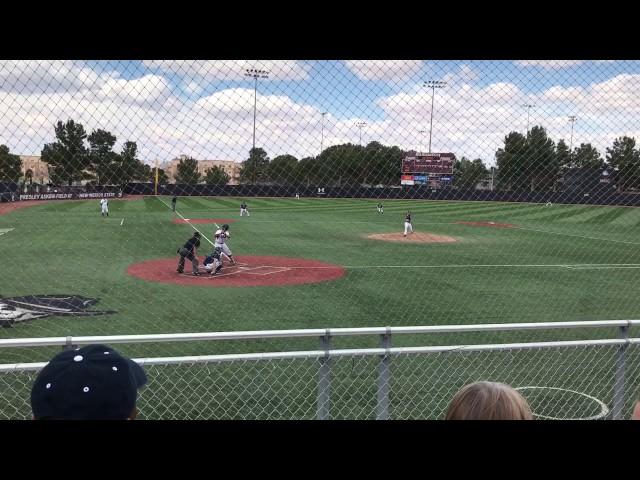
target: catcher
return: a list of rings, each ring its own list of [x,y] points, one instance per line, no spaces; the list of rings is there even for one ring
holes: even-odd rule
[[[204,260],[204,269],[208,272],[213,276],[217,274],[221,270],[223,266],[222,255],[222,250],[220,247],[216,247],[211,254],[207,256]]]

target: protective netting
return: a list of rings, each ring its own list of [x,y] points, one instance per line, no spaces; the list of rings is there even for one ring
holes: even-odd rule
[[[639,101],[640,63],[633,61],[432,61],[428,60],[252,61],[38,61],[0,61],[0,323],[1,338],[311,328],[626,319],[638,318],[640,300],[636,292],[640,262],[638,234],[640,193]],[[200,342],[131,346],[132,356],[167,356],[217,353]],[[214,253],[215,231],[230,225],[221,274],[212,278],[203,267],[206,254]],[[193,277],[190,259],[178,274],[178,252],[196,230],[202,234],[197,254],[199,278]],[[0,350],[0,362],[45,361],[45,350],[24,349]],[[510,342],[512,333],[482,332],[455,337],[458,342]],[[445,334],[397,340],[405,345],[446,344],[452,339]],[[290,346],[275,338],[253,347],[251,351],[276,351]],[[549,332],[530,331],[521,339],[538,342],[550,338]],[[608,338],[616,333],[593,330],[580,338]],[[364,339],[344,339],[344,347],[366,347]],[[246,351],[241,344],[234,344],[233,353]],[[575,339],[570,329],[560,339]]]

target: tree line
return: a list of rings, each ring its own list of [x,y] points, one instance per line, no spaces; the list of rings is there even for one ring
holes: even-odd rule
[[[615,139],[603,158],[598,150],[589,143],[582,143],[571,150],[564,140],[553,141],[542,126],[534,126],[525,134],[513,130],[504,139],[504,144],[496,152],[495,188],[501,190],[555,190],[565,174],[570,171],[580,170],[585,175],[598,176],[605,167],[616,173],[616,183],[620,191],[640,188],[640,153],[634,138],[623,136]],[[299,159],[289,153],[270,159],[266,151],[258,147],[250,150],[248,158],[241,163],[239,178],[240,183],[300,186],[398,185],[402,159],[414,151],[405,151],[396,146],[386,146],[374,140],[365,146],[350,143],[330,146],[317,155]],[[61,185],[82,181],[100,185],[122,185],[134,181],[155,182],[156,170],[137,159],[137,142],[125,141],[120,152],[113,151],[117,138],[107,130],[97,129],[88,135],[81,124],[70,120],[65,123],[59,121],[54,127],[56,140],[44,146],[40,158],[48,164],[51,183]],[[201,175],[198,170],[198,160],[188,157],[178,163],[175,181],[181,184],[227,184],[231,178],[221,167],[213,167]],[[454,162],[453,185],[461,189],[472,189],[489,175],[489,170],[482,160],[463,157]],[[12,154],[6,145],[0,145],[0,181],[17,181],[22,177],[20,156]],[[158,170],[159,183],[168,183],[166,172]]]

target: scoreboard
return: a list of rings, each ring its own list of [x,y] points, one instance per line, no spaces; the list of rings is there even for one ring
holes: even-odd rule
[[[455,155],[452,153],[432,153],[405,157],[402,161],[402,174],[440,174],[449,175],[453,174],[453,168],[455,161]]]

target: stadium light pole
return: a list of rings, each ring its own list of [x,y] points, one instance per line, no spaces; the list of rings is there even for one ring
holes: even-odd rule
[[[430,81],[424,82],[424,86],[432,89],[431,104],[430,124],[429,137],[429,146],[428,153],[432,153],[431,152],[432,130],[433,120],[434,98],[435,94],[435,88],[440,89],[445,88],[448,82],[442,81],[428,80]]]
[[[427,133],[426,132],[425,130],[420,130],[418,133],[421,135],[420,140],[420,153],[422,153],[423,147],[423,135]]]
[[[356,126],[359,128],[360,132],[359,141],[360,147],[362,144],[362,128],[367,125],[366,122],[363,121],[361,122],[356,123]]]
[[[528,136],[529,129],[530,111],[531,108],[535,108],[535,105],[530,104],[526,104],[522,106],[525,108],[527,108],[527,128],[526,130]]]
[[[574,123],[575,123],[577,119],[576,116],[570,116],[569,115],[568,120],[571,124],[570,146],[570,153],[571,155],[572,147],[573,135],[574,127]]]
[[[321,143],[320,154],[322,154],[323,150],[323,146],[324,128],[324,119],[327,112],[322,112],[321,114],[322,118],[321,125]]]
[[[253,130],[253,150],[255,150],[256,124],[257,100],[257,83],[259,78],[265,79],[269,78],[269,73],[267,70],[251,69],[246,69],[245,76],[254,78],[254,107]]]

